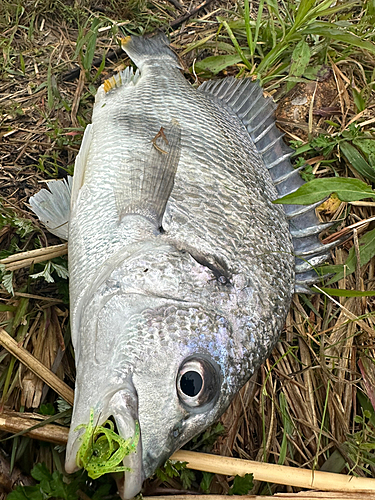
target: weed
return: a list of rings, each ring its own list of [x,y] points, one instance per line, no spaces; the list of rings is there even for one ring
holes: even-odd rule
[[[78,500],[80,497],[78,489],[85,483],[85,478],[80,474],[76,479],[72,480],[68,483],[64,480],[64,476],[60,472],[56,471],[51,474],[44,463],[40,463],[35,466],[31,472],[32,477],[39,483],[34,486],[19,486],[6,497],[10,500],[27,500],[31,499],[36,500],[46,500],[52,498],[60,498],[66,500]]]
[[[253,474],[248,474],[248,473],[243,476],[240,476],[236,475],[233,481],[233,485],[231,487],[229,491],[229,495],[245,495],[249,494],[249,492],[253,487],[253,478],[254,480]]]
[[[368,467],[375,467],[375,429],[370,420],[374,411],[364,410],[362,416],[356,415],[354,419],[359,428],[358,432],[348,435],[348,439],[344,445],[347,451],[347,453],[353,464],[349,469],[351,473],[358,467],[368,475],[372,476],[372,472]]]
[[[337,15],[345,16],[349,12],[360,12],[360,6],[357,0],[335,5],[329,0],[318,1],[314,0],[299,1],[295,0],[279,3],[269,0],[260,0],[255,20],[251,16],[249,0],[245,0],[243,9],[236,20],[217,18],[221,25],[217,33],[217,41],[227,41],[222,28],[228,33],[237,55],[227,60],[229,64],[243,63],[245,70],[259,78],[262,84],[286,74],[286,80],[294,84],[306,71],[309,66],[310,73],[314,68],[316,72],[326,60],[330,52],[341,50],[345,46],[350,48],[346,56],[353,56],[360,49],[375,55],[374,35],[368,33],[368,20],[365,15],[358,24],[347,19],[344,24]],[[223,69],[224,62],[223,55],[216,55],[198,62],[195,66],[196,73],[211,73],[216,74]],[[364,105],[359,97],[357,102]],[[188,49],[194,49],[193,45]]]

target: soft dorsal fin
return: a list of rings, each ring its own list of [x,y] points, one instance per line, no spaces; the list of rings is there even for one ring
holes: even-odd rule
[[[294,151],[283,142],[283,135],[276,127],[274,114],[276,106],[271,97],[263,97],[263,91],[258,82],[254,82],[249,79],[237,79],[230,77],[222,80],[213,80],[203,83],[198,90],[208,95],[218,103],[229,107],[237,115],[244,125],[270,174],[279,195],[283,196],[297,190],[304,182],[299,174],[299,169],[294,169],[289,160]],[[283,205],[285,211],[289,221],[296,258],[296,273],[295,292],[311,293],[307,285],[317,282],[319,278],[315,272],[311,272],[314,266],[322,264],[329,257],[329,246],[321,244],[318,235],[322,230],[328,228],[327,224],[321,226],[314,210],[320,203],[305,207],[293,205]]]

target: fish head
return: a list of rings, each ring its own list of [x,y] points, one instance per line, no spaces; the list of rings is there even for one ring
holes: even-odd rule
[[[196,302],[185,301],[172,298],[131,293],[118,293],[112,288],[93,295],[91,302],[85,308],[81,324],[80,342],[75,346],[77,370],[75,400],[67,450],[66,469],[69,473],[77,470],[77,455],[85,440],[85,432],[93,411],[92,426],[100,426],[112,416],[115,421],[119,435],[125,440],[131,440],[135,435],[137,423],[140,428],[140,437],[135,450],[123,458],[123,465],[131,470],[124,472],[124,480],[120,485],[122,498],[131,498],[140,491],[144,479],[148,477],[178,449],[193,437],[217,420],[226,408],[238,388],[237,379],[238,371],[233,358],[233,343],[230,324],[224,316]]]
[[[271,345],[266,335],[270,328],[260,315],[268,308],[256,306],[255,295],[259,298],[262,294],[251,294],[242,286],[240,296],[232,291],[234,287],[223,285],[212,279],[212,271],[185,252],[154,249],[152,255],[142,255],[123,265],[121,272],[117,269],[91,294],[80,314],[80,333],[75,342],[77,372],[75,400],[67,449],[66,470],[71,472],[77,469],[77,455],[84,439],[84,428],[90,420],[92,410],[94,425],[101,425],[110,417],[114,417],[118,432],[125,441],[133,440],[134,449],[123,458],[123,465],[128,468],[118,486],[123,499],[131,498],[140,491],[144,479],[151,476],[175,451],[218,419],[228,406],[234,396],[265,357]],[[141,428],[139,441],[134,441],[137,425]],[[216,293],[223,307],[218,307],[213,297]],[[245,314],[240,307],[251,310]],[[274,324],[276,333],[281,325]],[[267,316],[276,315],[273,309]],[[187,286],[183,293],[178,289]]]

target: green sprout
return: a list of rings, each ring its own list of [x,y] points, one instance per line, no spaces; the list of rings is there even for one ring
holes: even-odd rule
[[[125,440],[114,431],[114,425],[112,421],[108,420],[101,426],[94,426],[94,410],[91,408],[89,424],[82,424],[76,427],[76,431],[85,427],[85,432],[81,438],[82,443],[77,453],[76,462],[78,466],[83,468],[87,471],[90,478],[96,479],[107,473],[130,471],[133,469],[118,465],[123,461],[124,457],[135,451],[140,437],[139,421],[135,421],[135,432],[133,437]]]

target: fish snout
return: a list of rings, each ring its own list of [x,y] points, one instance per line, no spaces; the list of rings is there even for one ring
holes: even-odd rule
[[[90,408],[88,417],[88,408],[83,412],[74,411],[67,449],[65,466],[66,472],[72,473],[83,467],[87,470],[89,477],[95,479],[106,473],[118,473],[116,480],[120,495],[125,500],[131,499],[140,492],[144,478],[144,474],[142,462],[142,448],[137,411],[137,399],[135,391],[123,390],[118,391],[105,403]]]

